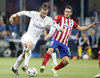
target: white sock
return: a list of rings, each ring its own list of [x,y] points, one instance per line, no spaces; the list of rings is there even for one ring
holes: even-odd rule
[[[25,52],[25,61],[24,65],[27,65],[28,67],[28,63],[31,57],[31,51],[33,51],[27,48],[27,50]]]
[[[56,53],[55,51],[53,54],[52,52],[52,56],[51,54],[53,61],[54,62],[52,63],[57,64]]]
[[[21,54],[17,59],[17,60],[13,67],[14,67],[15,70],[17,70],[20,64],[23,62],[24,59]]]

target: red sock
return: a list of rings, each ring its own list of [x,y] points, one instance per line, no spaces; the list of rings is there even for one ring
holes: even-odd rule
[[[100,69],[100,52],[99,50],[98,54],[99,66]]]
[[[44,65],[45,67],[47,62],[48,62],[51,55],[48,53],[46,53],[43,60],[42,67]]]
[[[61,63],[54,68],[56,70],[63,68],[65,65],[63,64],[63,60],[62,62],[59,62]]]

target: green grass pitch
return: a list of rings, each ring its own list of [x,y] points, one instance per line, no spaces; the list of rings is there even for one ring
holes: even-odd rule
[[[53,68],[50,64],[52,63],[52,59],[50,59],[50,60],[47,64],[47,65],[46,69],[44,73],[40,73],[39,70],[40,67],[42,62],[43,58],[31,58],[30,62],[29,63],[29,67],[35,67],[37,69],[38,73],[39,74],[35,77],[32,78],[93,78],[93,76],[97,74],[99,71],[98,60],[71,60],[70,58],[70,62],[69,65],[58,71],[58,75],[60,76],[56,77],[53,77],[52,74],[51,69]],[[28,77],[26,73],[21,70],[21,67],[23,66],[23,62],[19,68],[19,70],[20,76],[16,76],[10,71],[10,67],[14,64],[17,58],[0,58],[0,78],[31,78],[29,77]],[[61,60],[61,59],[56,59],[58,60],[58,64]]]

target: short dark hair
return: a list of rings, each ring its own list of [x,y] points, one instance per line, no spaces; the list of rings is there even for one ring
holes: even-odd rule
[[[65,9],[68,8],[66,9],[71,9],[72,13],[73,11],[73,10],[71,6],[66,6]]]
[[[49,6],[48,7],[48,3],[44,2],[41,7],[41,9],[46,10],[44,11],[48,10]]]

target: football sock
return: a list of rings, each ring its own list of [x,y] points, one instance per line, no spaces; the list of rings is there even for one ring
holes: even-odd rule
[[[100,50],[98,53],[98,57],[99,65],[99,70],[100,68]]]
[[[25,53],[25,61],[24,65],[28,66],[28,63],[31,57],[31,49],[26,48]]]
[[[91,59],[91,53],[92,51],[90,47],[88,50],[89,59],[90,57]]]
[[[80,48],[78,48],[78,55],[80,59],[82,54],[82,49]]]
[[[14,67],[15,70],[17,70],[20,64],[23,62],[24,59],[21,54],[17,59],[17,60],[13,67]]]
[[[53,54],[52,52],[52,56],[51,54],[53,61],[54,62],[52,63],[57,64],[56,53],[55,51]]]
[[[48,62],[51,55],[48,53],[47,52],[44,56],[44,57],[43,61],[42,66],[44,65],[45,67],[47,62]]]
[[[54,68],[56,70],[58,70],[64,67],[65,66],[63,62],[64,61],[60,62],[61,63]]]

